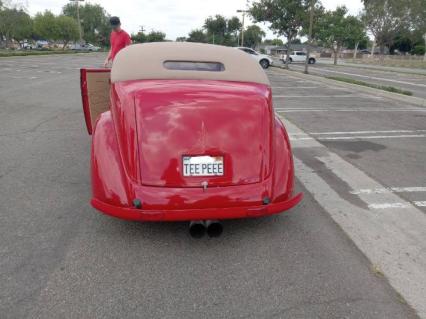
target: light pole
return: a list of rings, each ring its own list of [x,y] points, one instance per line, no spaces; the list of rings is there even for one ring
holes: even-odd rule
[[[242,13],[242,23],[241,40],[241,44],[240,46],[244,47],[244,30],[245,18],[245,14],[249,12],[249,10],[237,10],[237,13]]]
[[[310,0],[310,16],[309,27],[308,42],[307,55],[305,61],[305,66],[304,73],[307,74],[308,74],[308,67],[310,56],[311,47],[312,43],[312,32],[313,24],[314,6],[314,0]]]
[[[82,33],[80,17],[79,10],[79,2],[83,2],[85,0],[68,0],[71,2],[76,2],[77,19],[79,31],[79,33],[80,45],[82,42]]]

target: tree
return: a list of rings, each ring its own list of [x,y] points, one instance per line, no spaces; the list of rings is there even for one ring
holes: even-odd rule
[[[147,36],[146,42],[161,42],[165,41],[166,35],[166,34],[160,31],[158,31],[152,30]]]
[[[368,37],[365,30],[365,26],[361,19],[357,17],[353,16],[346,16],[345,22],[347,25],[347,35],[345,41],[344,39],[344,44],[348,47],[354,48],[354,52],[353,56],[354,60],[356,57],[358,48],[361,42],[368,43]]]
[[[63,49],[64,51],[66,47],[69,42],[77,40],[79,37],[79,31],[78,24],[76,20],[70,17],[62,15],[56,17],[56,22],[58,30],[57,38],[64,41],[63,45]]]
[[[318,20],[316,28],[316,37],[323,45],[332,49],[334,54],[334,64],[337,65],[337,59],[343,45],[350,41],[355,41],[359,43],[363,35],[362,32],[363,28],[362,24],[357,22],[358,18],[351,16],[347,16],[347,10],[345,6],[340,7],[332,11],[326,11]]]
[[[284,44],[282,40],[277,38],[278,39],[265,39],[263,43],[265,45],[281,46],[285,45]]]
[[[133,42],[137,43],[156,42],[161,42],[165,41],[166,34],[160,31],[158,31],[152,30],[150,33],[146,34],[142,31],[140,31],[136,34],[133,34],[131,37]]]
[[[236,36],[241,29],[242,28],[242,24],[238,17],[235,16],[227,20],[227,32]]]
[[[285,36],[287,39],[287,51],[290,52],[291,47],[291,43],[301,29],[306,18],[309,3],[305,0],[260,0],[254,2],[249,10],[250,14],[256,22],[269,22],[273,32],[279,36]],[[286,63],[286,68],[288,68],[289,62],[289,54],[287,54]]]
[[[50,40],[52,41],[60,39],[60,33],[56,18],[54,14],[47,10],[43,13],[37,13],[34,19],[34,31],[37,37],[41,38],[45,40]]]
[[[256,46],[262,42],[262,38],[266,35],[265,33],[259,26],[255,25],[252,25],[246,28],[244,35],[245,45],[254,49]]]
[[[131,38],[134,43],[143,43],[147,42],[146,40],[146,36],[144,32],[142,31],[137,32],[139,33],[133,34],[132,33]]]
[[[88,42],[95,43],[99,43],[103,45],[109,45],[109,39],[110,29],[109,20],[110,16],[100,4],[94,4],[87,3],[79,8],[81,22],[83,33],[84,40]],[[75,3],[67,3],[63,8],[63,14],[72,18],[77,19],[77,9]]]
[[[33,28],[32,21],[31,17],[22,9],[16,8],[7,8],[2,1],[0,4],[0,42],[4,38],[6,41],[6,48],[12,40],[21,41],[27,39],[31,37]]]
[[[207,43],[207,37],[203,30],[201,29],[195,29],[190,32],[187,39],[188,42],[192,42]]]
[[[423,61],[426,61],[426,6],[424,0],[409,0],[409,8],[410,12],[409,13],[411,24],[413,30],[412,34],[414,38],[420,39],[421,38],[423,39],[422,43],[415,41],[417,40],[412,41],[414,42],[413,54],[421,54],[422,50],[424,56]]]
[[[393,44],[395,34],[409,24],[410,17],[409,16],[410,11],[409,4],[410,1],[392,0],[362,0],[364,5],[363,20],[369,30],[375,38],[375,41],[379,47],[381,55],[383,55],[385,47],[389,47]]]
[[[215,17],[211,17],[211,16],[206,19],[204,24],[204,28],[207,32],[208,37],[209,36],[214,36],[217,38],[221,38],[223,42],[223,39],[227,32],[227,22],[226,18],[220,15],[216,15]],[[221,41],[219,39],[218,43]]]

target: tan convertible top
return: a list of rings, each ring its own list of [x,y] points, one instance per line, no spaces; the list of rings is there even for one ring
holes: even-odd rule
[[[115,58],[111,72],[111,81],[114,82],[130,80],[149,79],[198,79],[251,82],[269,85],[269,81],[267,76],[257,61],[248,54],[238,49],[223,46],[197,43],[175,42],[163,42],[157,43],[136,44],[129,46],[119,52]],[[200,70],[192,69],[187,69],[181,65],[196,65],[192,62],[200,62],[204,66],[209,65],[217,68],[208,72],[205,68]]]

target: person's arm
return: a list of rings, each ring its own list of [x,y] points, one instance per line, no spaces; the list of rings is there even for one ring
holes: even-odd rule
[[[104,62],[104,67],[107,67],[111,59],[111,53],[112,49],[110,49],[108,53],[107,57]]]
[[[126,33],[127,37],[126,41],[125,46],[127,46],[133,43],[132,42],[132,41],[130,36],[128,36],[130,35]]]
[[[104,67],[107,67],[110,62],[111,58],[112,50],[112,39],[113,41],[112,32],[110,35],[110,49],[107,56],[106,60],[104,62]]]

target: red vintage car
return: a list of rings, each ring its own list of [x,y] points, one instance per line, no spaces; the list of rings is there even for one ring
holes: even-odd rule
[[[91,159],[92,191],[91,206],[106,214],[123,219],[141,221],[190,221],[190,234],[200,238],[206,231],[209,236],[219,236],[223,230],[219,220],[265,216],[280,213],[293,207],[301,201],[303,193],[294,194],[294,171],[290,142],[283,124],[274,113],[270,83],[265,73],[255,60],[242,51],[216,45],[183,43],[152,43],[132,45],[119,52],[111,69],[81,69],[81,84],[84,114],[89,135],[93,133]]]

